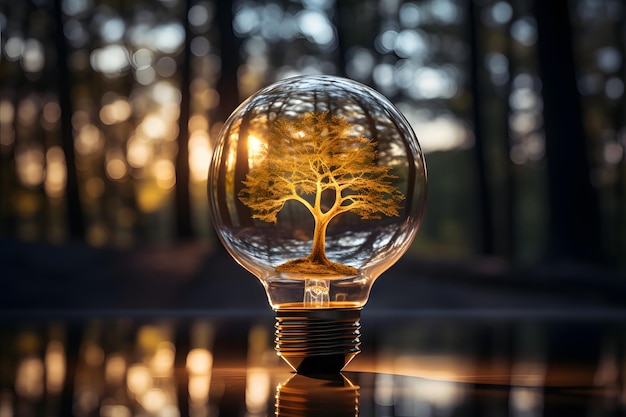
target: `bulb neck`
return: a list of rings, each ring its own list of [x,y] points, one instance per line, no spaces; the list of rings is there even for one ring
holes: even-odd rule
[[[339,373],[360,351],[360,318],[361,308],[280,309],[276,309],[275,340],[276,344],[275,348],[279,355],[298,373],[304,375],[330,375]]]

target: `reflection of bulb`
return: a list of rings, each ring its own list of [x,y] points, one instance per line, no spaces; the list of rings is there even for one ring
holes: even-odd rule
[[[277,385],[275,399],[275,413],[276,417],[300,416],[322,416],[345,417],[357,417],[359,413],[359,404],[360,388],[343,375],[338,374],[331,378],[320,379],[297,375],[293,376],[287,381]]]
[[[367,301],[372,283],[404,253],[413,240],[421,221],[426,199],[426,171],[423,155],[414,133],[401,113],[384,97],[368,87],[346,79],[326,76],[301,76],[275,83],[251,96],[234,111],[220,132],[209,174],[209,193],[214,224],[219,237],[232,256],[244,267],[259,278],[266,290],[270,305],[277,313],[277,351],[299,373],[337,372],[359,352],[359,311]]]

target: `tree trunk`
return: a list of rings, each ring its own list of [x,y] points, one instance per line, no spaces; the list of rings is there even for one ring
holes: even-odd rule
[[[240,100],[239,93],[237,73],[240,65],[241,56],[239,52],[240,48],[240,41],[234,33],[232,24],[233,20],[233,0],[221,0],[215,2],[216,23],[218,21],[219,39],[219,49],[221,53],[221,74],[216,86],[220,98],[220,102],[218,108],[218,117],[221,121],[225,121],[231,113],[238,106]]]
[[[328,221],[321,221],[315,218],[315,225],[313,243],[311,252],[307,258],[310,261],[317,264],[321,264],[326,265],[330,263],[326,256],[325,249],[325,244],[326,232],[328,224]]]
[[[71,239],[81,241],[85,239],[85,231],[84,218],[79,193],[78,175],[77,171],[71,120],[72,116],[72,103],[71,99],[72,81],[70,71],[68,67],[68,50],[63,30],[63,16],[61,0],[55,0],[54,5],[54,17],[56,25],[55,39],[57,52],[59,105],[61,109],[61,124],[62,146],[65,155],[67,171],[66,188],[67,220]]]
[[[549,197],[549,255],[552,259],[595,262],[602,260],[602,242],[600,234],[601,224],[596,190],[590,182],[590,164],[587,154],[587,145],[583,120],[583,114],[577,87],[574,55],[572,43],[572,30],[568,15],[568,0],[549,1],[535,0],[534,5],[537,19],[539,63],[542,85],[546,141],[546,151]]]
[[[470,57],[470,82],[472,97],[472,118],[475,142],[474,146],[477,174],[477,196],[479,200],[480,210],[479,226],[481,250],[483,255],[493,255],[495,251],[493,219],[494,215],[492,205],[492,192],[490,188],[488,179],[490,175],[489,169],[484,128],[485,116],[482,105],[485,100],[483,91],[484,87],[482,81],[482,67],[483,57],[480,50],[481,42],[479,33],[480,27],[480,20],[478,7],[473,0],[467,2],[469,23],[468,27],[469,31]]]
[[[189,132],[190,104],[191,99],[190,94],[191,72],[191,52],[190,48],[192,33],[186,24],[186,36],[183,63],[181,67],[181,82],[180,86],[181,94],[180,114],[178,124],[179,130],[178,141],[178,152],[176,158],[175,172],[176,176],[176,186],[175,190],[176,206],[177,237],[181,239],[187,239],[193,237],[189,181]],[[191,7],[192,0],[185,1],[185,16],[187,16]]]

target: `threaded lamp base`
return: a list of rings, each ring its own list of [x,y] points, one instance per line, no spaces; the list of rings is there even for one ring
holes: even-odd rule
[[[328,309],[280,309],[276,311],[275,338],[277,352],[297,373],[305,375],[337,374],[360,352],[360,308],[330,308]]]

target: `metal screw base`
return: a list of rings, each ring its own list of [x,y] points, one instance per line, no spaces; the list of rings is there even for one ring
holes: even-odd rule
[[[360,351],[360,308],[340,308],[335,309],[280,309],[276,311],[275,338],[277,353],[298,373],[304,375],[326,375],[339,373]]]

